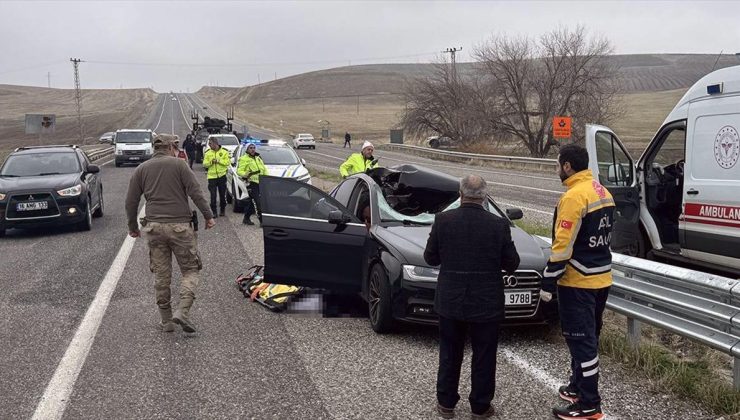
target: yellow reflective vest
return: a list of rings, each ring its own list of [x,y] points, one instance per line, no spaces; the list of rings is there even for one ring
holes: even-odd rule
[[[247,153],[239,159],[237,170],[237,175],[248,180],[250,182],[259,183],[259,175],[268,175],[268,172],[262,159],[257,152],[253,157]]]
[[[564,181],[567,191],[562,195],[554,214],[552,252],[543,275],[543,283],[553,284],[556,280],[558,285],[563,286],[590,289],[604,288],[612,284],[610,243],[611,239],[615,204],[610,192],[592,177],[591,171],[587,169],[576,173]]]
[[[340,173],[342,177],[347,177],[354,174],[359,173],[364,173],[368,169],[372,169],[377,167],[379,165],[372,163],[372,159],[367,159],[360,153],[352,153],[345,162],[340,165]]]
[[[203,158],[203,166],[208,169],[207,179],[214,179],[226,176],[230,162],[230,153],[222,147],[215,151],[212,149],[208,149]]]

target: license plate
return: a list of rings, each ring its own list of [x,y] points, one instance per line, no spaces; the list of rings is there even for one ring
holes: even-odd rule
[[[505,306],[528,305],[532,303],[532,297],[531,292],[505,292]]]
[[[139,160],[140,158],[141,157],[137,157],[133,156],[135,157],[129,157],[129,160]]]
[[[17,203],[16,207],[17,211],[26,211],[43,210],[48,209],[48,202],[44,201],[39,202],[31,202]]]

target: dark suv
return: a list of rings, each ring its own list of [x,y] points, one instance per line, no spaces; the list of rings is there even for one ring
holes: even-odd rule
[[[15,228],[28,228],[59,225],[75,225],[80,230],[91,230],[92,217],[100,217],[103,213],[103,189],[99,174],[100,170],[98,166],[91,164],[85,153],[75,146],[20,147],[8,156],[0,169],[0,236],[4,236],[6,229]]]

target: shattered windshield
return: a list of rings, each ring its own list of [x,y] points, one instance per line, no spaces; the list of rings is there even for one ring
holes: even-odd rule
[[[399,222],[409,224],[431,225],[434,221],[436,213],[426,212],[414,215],[407,215],[393,209],[381,192],[377,192],[380,217],[382,222]],[[487,200],[484,204],[484,208],[491,213],[500,217],[505,217],[497,207],[493,204],[491,200]],[[455,209],[460,206],[460,200],[459,198],[442,210],[442,212]]]

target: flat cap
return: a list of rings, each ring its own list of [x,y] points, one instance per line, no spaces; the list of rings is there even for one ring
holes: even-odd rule
[[[156,134],[153,141],[153,145],[156,147],[165,147],[173,145],[177,146],[180,138],[176,135],[170,134]]]

